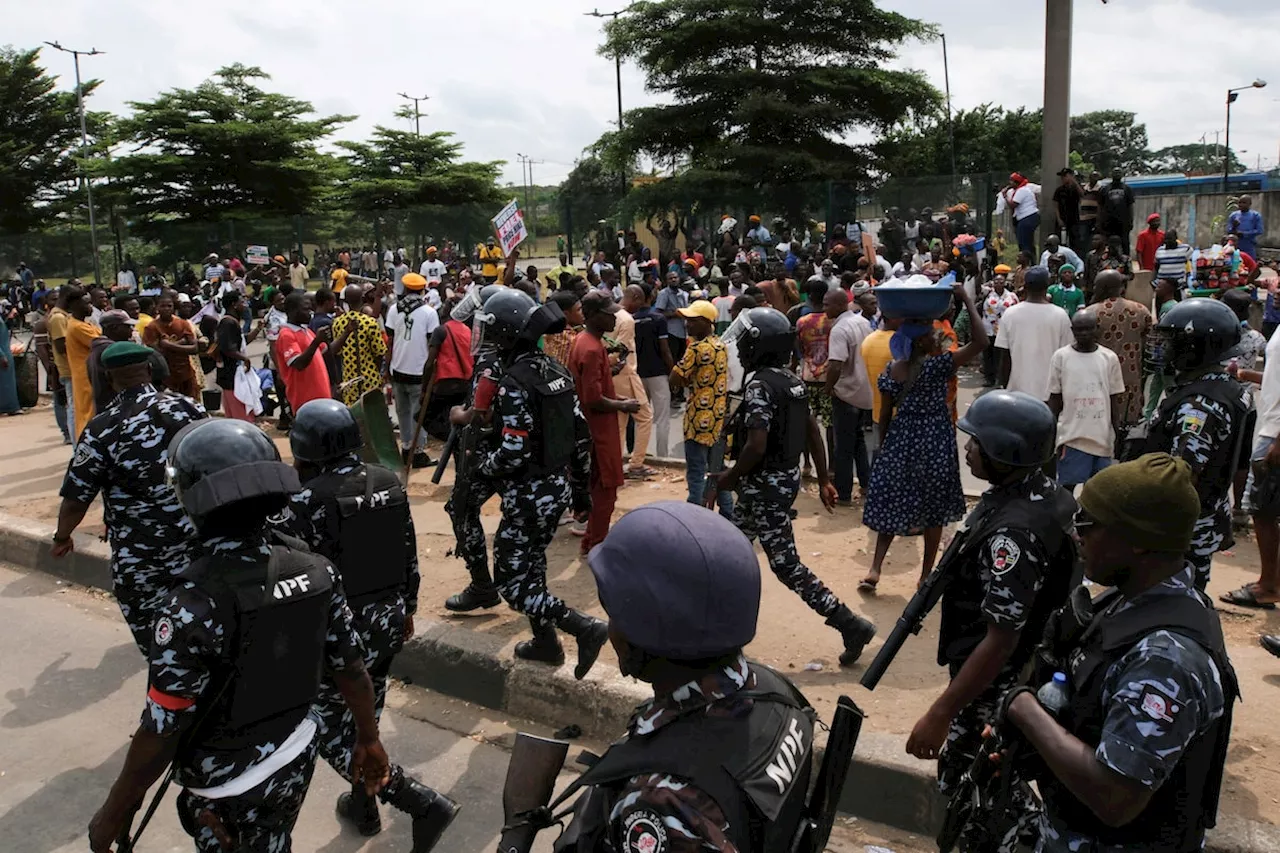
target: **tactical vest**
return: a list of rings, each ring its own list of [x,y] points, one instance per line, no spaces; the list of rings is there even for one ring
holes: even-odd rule
[[[1029,660],[1049,616],[1064,603],[1072,586],[1078,583],[1076,547],[1070,533],[1077,504],[1070,492],[1055,485],[1051,499],[1032,501],[1025,492],[1003,495],[986,496],[970,516],[962,533],[966,540],[948,558],[956,564],[941,566],[941,570],[954,573],[941,600],[941,621],[937,661],[942,666],[962,664],[986,635],[987,623],[980,610],[985,591],[980,575],[979,554],[998,529],[1009,528],[1031,532],[1042,544],[1050,559],[1043,569],[1043,584],[1036,597],[1018,646],[1006,667],[1018,671]]]
[[[201,557],[180,574],[209,595],[233,632],[227,639],[225,667],[214,673],[209,689],[217,696],[204,725],[195,733],[187,763],[195,763],[202,754],[233,752],[275,741],[293,730],[304,719],[318,694],[322,673],[332,591],[326,559],[302,550],[276,545],[266,564],[219,560],[215,557]]]
[[[1153,794],[1144,812],[1122,827],[1108,827],[1059,780],[1046,772],[1037,781],[1050,817],[1073,831],[1093,837],[1105,845],[1122,845],[1157,842],[1170,853],[1199,853],[1206,828],[1214,826],[1232,719],[1232,706],[1239,693],[1235,674],[1227,655],[1218,616],[1206,598],[1150,597],[1119,613],[1112,614],[1110,605],[1118,599],[1118,592],[1109,592],[1095,601],[1095,618],[1070,657],[1071,700],[1058,718],[1064,727],[1091,748],[1100,742],[1106,711],[1102,696],[1106,672],[1146,636],[1163,629],[1194,641],[1206,651],[1219,671],[1225,700],[1224,714],[1193,739],[1169,778]]]
[[[530,357],[524,357],[507,368],[506,375],[516,383],[526,395],[534,418],[534,426],[528,437],[532,447],[532,458],[529,466],[520,476],[536,479],[567,470],[575,448],[577,429],[574,411],[575,387],[571,374],[555,360],[540,353]]]
[[[1243,387],[1235,380],[1212,379],[1204,378],[1175,389],[1162,401],[1148,430],[1142,453],[1169,452],[1178,433],[1175,415],[1182,403],[1193,396],[1199,395],[1222,405],[1231,415],[1232,436],[1230,440],[1215,448],[1208,462],[1198,474],[1197,490],[1201,495],[1202,517],[1212,511],[1226,496],[1231,486],[1239,457],[1241,442],[1245,440],[1245,423],[1249,405]]]
[[[565,835],[573,842],[575,853],[629,850],[626,837],[613,836],[608,816],[626,784],[634,776],[655,773],[671,774],[708,794],[725,814],[728,837],[742,853],[767,853],[789,849],[803,818],[813,758],[813,710],[803,695],[786,679],[769,668],[754,663],[749,665],[757,680],[756,690],[733,693],[731,699],[752,698],[755,704],[746,718],[718,718],[705,715],[706,706],[696,707],[649,734],[630,737],[612,746],[581,778],[581,785],[591,786]]]
[[[315,543],[315,551],[329,558],[340,574],[347,599],[353,609],[395,594],[403,588],[407,580],[407,567],[410,557],[406,547],[405,518],[408,499],[395,473],[377,464],[366,464],[350,474],[321,474],[307,483],[315,498],[325,504],[326,529],[320,542]]]
[[[765,455],[761,466],[773,470],[789,470],[798,467],[806,443],[809,408],[804,382],[791,371],[778,368],[760,368],[751,378],[760,380],[767,386],[775,414],[769,429]],[[738,423],[732,439],[737,454],[747,445],[748,431],[741,406],[738,410]]]

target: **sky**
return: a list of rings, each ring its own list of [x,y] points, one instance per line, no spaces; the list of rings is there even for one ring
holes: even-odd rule
[[[312,102],[321,114],[359,114],[337,137],[362,140],[375,124],[411,129],[393,113],[404,101],[398,94],[425,95],[423,131],[453,131],[469,160],[505,160],[503,183],[523,183],[519,153],[532,158],[534,183],[555,183],[563,179],[584,150],[616,121],[614,62],[598,55],[602,21],[589,16],[595,0],[487,0],[483,3],[397,2],[390,0],[229,0],[194,4],[141,0],[43,0],[10,7],[0,41],[24,49],[52,40],[83,51],[95,47],[106,54],[82,59],[82,74],[103,80],[89,107],[124,112],[130,100],[147,100],[163,89],[194,87],[225,63],[257,64],[272,76],[271,88]],[[1280,72],[1275,71],[1276,32],[1280,32],[1280,2],[1245,4],[1192,0],[1075,0],[1071,113],[1110,108],[1135,111],[1148,128],[1152,148],[1213,138],[1225,125],[1225,90],[1272,76],[1271,87],[1243,92],[1232,110],[1232,146],[1247,165],[1275,166],[1280,155]],[[881,6],[933,23],[946,32],[953,108],[970,108],[984,102],[1038,108],[1042,104],[1044,4],[1036,0],[881,0]],[[923,71],[940,91],[944,84],[940,43],[904,44],[896,65]],[[653,103],[638,67],[623,64],[623,107]],[[74,88],[72,58],[46,47],[41,60],[66,88]],[[622,8],[625,0],[616,0],[603,11]]]

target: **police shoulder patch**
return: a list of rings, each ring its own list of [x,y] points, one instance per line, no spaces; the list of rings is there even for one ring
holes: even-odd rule
[[[989,547],[993,571],[996,576],[1001,576],[1013,568],[1021,557],[1021,548],[1010,536],[1003,534],[999,534],[991,539]]]
[[[654,811],[647,809],[640,809],[625,816],[622,836],[626,853],[664,853],[668,848],[668,840],[662,817]]]
[[[162,617],[156,621],[154,638],[156,645],[163,647],[168,645],[172,640],[174,633],[174,627],[172,621],[167,617]]]
[[[72,466],[75,467],[83,465],[87,463],[91,457],[92,453],[91,448],[84,442],[82,441],[77,443],[73,459]]]
[[[1192,408],[1183,411],[1181,421],[1180,433],[1185,434],[1200,435],[1204,428],[1209,414],[1204,410]]]
[[[1177,702],[1162,691],[1150,685],[1144,685],[1139,698],[1139,705],[1141,712],[1153,720],[1161,722],[1172,722],[1181,707]]]

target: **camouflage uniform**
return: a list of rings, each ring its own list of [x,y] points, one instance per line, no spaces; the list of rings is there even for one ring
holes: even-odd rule
[[[415,530],[407,502],[404,508],[404,529],[406,553],[410,555],[406,571],[407,580],[402,591],[394,596],[365,604],[353,612],[353,625],[364,649],[364,663],[373,683],[375,695],[375,713],[379,719],[385,702],[388,675],[393,659],[403,646],[406,619],[416,612],[420,580]],[[333,680],[327,673],[321,682],[320,693],[314,708],[319,720],[317,739],[320,755],[344,778],[351,782],[350,765],[356,737],[355,720]],[[312,490],[304,485],[303,490],[293,496],[287,510],[272,523],[286,534],[300,539],[315,550],[319,550],[328,530],[327,501],[314,499]],[[363,464],[354,453],[323,465],[318,475],[350,475],[358,472]]]
[[[976,573],[959,575],[943,595],[978,598],[984,623],[1019,631],[1042,632],[1043,624],[1027,625],[1051,561],[1044,545],[1033,532],[1003,526],[992,532],[976,550]],[[996,720],[1003,694],[1018,683],[1021,665],[1011,659],[986,690],[953,717],[938,762],[938,790],[948,798],[963,792],[962,782],[981,746],[985,727]],[[1034,844],[1040,808],[1038,799],[1024,779],[1015,779],[1010,788],[1012,801],[1005,813],[1009,818],[1003,826],[979,827],[968,823],[960,833],[958,849],[978,853],[1014,853],[1019,843]],[[1019,483],[991,488],[974,514],[987,511],[992,501],[1002,501],[1001,491],[1012,490],[1048,499],[1057,486],[1038,471]],[[990,847],[986,832],[993,831],[1001,837],[995,848]],[[963,664],[951,664],[951,677],[955,678]]]
[[[462,558],[474,583],[487,587],[492,584],[485,535],[480,516],[482,506],[498,491],[490,478],[478,476],[472,461],[458,458],[457,469],[471,465],[469,491],[465,506],[456,506],[453,493],[444,507],[451,519],[456,541],[453,555]],[[474,400],[476,386],[482,381],[499,382],[502,374],[501,362],[494,350],[484,350],[476,357],[474,365],[472,399]],[[472,452],[477,455],[486,451],[477,443]],[[477,441],[484,441],[486,433],[479,433]],[[479,424],[467,428],[478,431],[482,429]],[[460,446],[456,452],[462,453]]]
[[[829,619],[841,608],[841,601],[801,561],[798,555],[789,511],[800,491],[800,470],[798,466],[788,470],[771,469],[764,463],[742,476],[737,488],[738,502],[734,509],[733,521],[749,537],[758,537],[773,572],[785,585],[800,596],[804,602],[820,615]],[[778,413],[767,386],[762,380],[756,379],[747,383],[740,412],[746,430],[769,429]]]
[[[91,505],[99,492],[103,493],[107,534],[111,548],[113,592],[138,647],[145,656],[150,650],[154,612],[166,602],[173,576],[187,566],[187,550],[195,533],[166,477],[165,469],[169,442],[181,427],[207,416],[201,407],[185,396],[159,390],[149,384],[129,388],[119,393],[108,407],[93,418],[82,433],[60,491],[61,498]]]
[[[665,841],[655,853],[737,853],[738,849],[729,838],[727,821],[723,809],[705,792],[669,774],[654,773],[632,777],[622,790],[610,814],[611,837],[623,837],[620,828],[642,820],[665,829]],[[676,719],[689,709],[704,707],[709,701],[732,695],[738,691],[756,689],[756,680],[741,655],[734,664],[654,698],[637,712],[628,726],[628,736],[647,735]],[[717,703],[707,710],[707,716],[739,718],[749,715],[754,701],[744,700]]]
[[[1095,758],[1115,772],[1153,791],[1167,780],[1192,740],[1225,713],[1224,687],[1218,670],[1203,647],[1172,632],[1159,629],[1145,637],[1106,672],[1103,686],[1107,712],[1100,742],[1095,750]],[[1164,853],[1169,848],[1154,841],[1149,844],[1102,844],[1055,822],[1053,814],[1046,813],[1041,819],[1039,853]],[[1186,573],[1168,580],[1119,605],[1116,613],[1133,606],[1133,602],[1151,596],[1185,596],[1194,594]],[[1178,700],[1179,709],[1170,720],[1157,720],[1143,709],[1143,700],[1152,689],[1161,696]]]
[[[159,609],[150,653],[149,686],[141,724],[142,730],[163,737],[178,737],[203,715],[206,697],[216,696],[225,686],[215,680],[215,673],[233,672],[236,649],[229,641],[238,633],[232,614],[220,612],[214,601],[196,585],[186,581],[171,592],[168,603]],[[268,776],[266,780],[243,794],[212,799],[185,789],[178,797],[178,809],[185,828],[195,838],[197,851],[216,853],[222,850],[211,831],[192,820],[207,809],[215,813],[244,850],[286,853],[291,849],[290,836],[313,772],[316,753],[315,736],[297,756]],[[202,752],[198,746],[178,755],[174,767],[175,782],[187,789],[206,789],[232,782],[276,752],[296,731],[319,722],[314,710],[297,729],[277,732],[270,742],[250,745],[235,752]],[[325,645],[326,668],[343,669],[363,655],[336,572],[330,567],[333,592],[329,607],[329,627]],[[202,554],[264,565],[272,552],[264,539],[246,540],[217,537],[200,542]]]
[[[542,429],[523,389],[514,381],[504,377],[498,392],[494,413],[501,423],[500,443],[482,456],[475,468],[476,475],[492,481],[501,500],[502,516],[494,541],[494,575],[498,590],[509,606],[534,620],[557,623],[570,612],[565,602],[549,592],[546,585],[546,552],[575,490],[586,491],[591,447],[590,433],[575,396],[573,403],[576,439],[570,470],[532,479],[525,473],[532,461],[533,448],[529,433]],[[519,358],[548,358],[539,351]]]
[[[1242,427],[1235,423],[1233,413],[1220,403],[1200,395],[1195,395],[1183,401],[1172,415],[1174,442],[1167,452],[1174,457],[1183,459],[1190,464],[1198,482],[1202,472],[1229,456],[1229,465],[1236,466],[1235,433]],[[1229,545],[1230,521],[1230,490],[1232,479],[1229,473],[1223,477],[1221,494],[1201,494],[1201,515],[1196,524],[1191,543],[1186,554],[1186,563],[1193,575],[1197,588],[1203,590],[1208,583],[1213,554]],[[1201,379],[1220,378],[1224,381],[1233,381],[1226,373],[1204,375]],[[1248,404],[1248,391],[1242,387],[1241,391]],[[1167,395],[1177,389],[1166,389]]]

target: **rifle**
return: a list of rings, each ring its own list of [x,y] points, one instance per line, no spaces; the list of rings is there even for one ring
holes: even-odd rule
[[[448,464],[455,452],[461,430],[457,424],[451,426],[450,432],[442,449],[439,461],[431,477],[431,484],[438,485]]]
[[[800,827],[789,849],[789,853],[822,853],[828,841],[865,714],[848,696],[840,696],[833,716],[821,765]]]
[[[1007,821],[1007,810],[1012,801],[1014,779],[1013,766],[1019,759],[1023,741],[1019,738],[1008,740],[1002,737],[997,725],[987,727],[982,743],[969,768],[963,775],[948,805],[942,826],[936,839],[940,853],[951,853],[956,847],[966,827],[975,825],[983,840],[973,849],[995,849],[1002,841],[1001,835],[1014,824]],[[998,762],[990,760],[993,754],[1001,756]]]
[[[962,530],[953,538],[940,560],[907,604],[887,639],[860,679],[861,686],[873,691],[905,642],[909,635],[918,634],[926,617],[939,601],[950,579],[951,565],[957,558],[968,538],[967,530]]]

